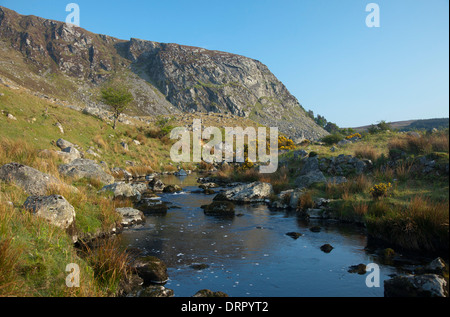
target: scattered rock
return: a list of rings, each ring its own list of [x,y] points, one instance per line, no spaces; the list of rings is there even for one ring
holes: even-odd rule
[[[174,291],[165,287],[161,285],[151,285],[147,287],[144,290],[139,293],[139,297],[143,297],[162,298],[173,297],[174,295]]]
[[[76,147],[72,143],[66,140],[60,138],[56,141],[56,145],[62,150],[67,149],[65,148]]]
[[[69,228],[72,224],[75,218],[76,213],[74,207],[63,197],[59,195],[52,195],[50,196],[32,196],[28,197],[23,206],[27,210],[31,211],[35,215],[39,217],[47,219],[50,223],[61,228],[65,229]]]
[[[192,264],[190,267],[196,270],[202,270],[206,269],[210,267],[208,264]]]
[[[329,244],[325,244],[320,247],[321,251],[323,251],[325,253],[329,253],[335,248],[333,247]]]
[[[204,183],[199,186],[199,188],[204,189],[216,188],[219,187],[216,183],[210,182],[206,183]]]
[[[176,185],[168,185],[164,187],[163,192],[166,193],[171,193],[178,192],[182,191],[182,188],[180,186]]]
[[[53,186],[57,185],[64,185],[63,183],[54,177],[47,174],[41,172],[31,167],[16,163],[10,163],[0,167],[0,180],[13,183],[18,186],[24,189],[27,193],[31,195],[42,196],[46,195],[48,190]]]
[[[144,280],[144,284],[165,284],[168,280],[167,268],[163,261],[162,261],[156,257],[152,256],[146,256],[148,257],[143,257],[136,259],[132,266],[137,272],[140,277]]]
[[[7,116],[7,118],[11,120],[16,121],[17,119],[15,116],[10,113],[8,113]]]
[[[252,182],[254,183],[240,185],[233,188],[217,195],[213,200],[227,200],[236,202],[243,203],[264,202],[273,192],[272,185],[268,183],[258,182]]]
[[[121,225],[125,227],[134,226],[132,225],[140,224],[145,222],[145,217],[143,213],[139,210],[133,208],[127,207],[125,208],[117,208],[116,210],[122,217]]]
[[[316,233],[321,231],[321,227],[319,226],[314,226],[310,228],[311,233],[312,232],[316,232]]]
[[[286,235],[291,237],[292,238],[296,240],[297,239],[302,236],[304,235],[298,232],[289,232],[287,233],[286,234]]]
[[[93,179],[98,179],[101,183],[106,184],[110,184],[114,183],[114,178],[112,175],[108,174],[95,162],[91,160],[85,159],[76,159],[68,164],[64,164],[59,166],[59,172],[63,175],[76,179],[84,178]]]
[[[213,201],[212,203],[208,205],[202,206],[206,215],[220,216],[227,217],[233,216],[235,215],[234,204],[228,201]]]
[[[152,191],[157,192],[162,192],[164,190],[165,186],[165,185],[161,180],[154,178],[149,183],[149,187]]]
[[[188,175],[186,171],[184,169],[180,169],[179,171],[174,173],[174,175],[179,176],[186,176]]]
[[[360,265],[356,265],[350,266],[348,272],[351,273],[356,273],[360,275],[362,275],[366,274],[366,265],[364,264],[358,264]]]
[[[143,198],[135,204],[135,208],[149,215],[164,215],[167,213],[168,207],[165,203],[158,199],[147,198]]]
[[[101,192],[109,192],[113,194],[115,198],[131,198],[137,201],[141,199],[141,193],[134,187],[130,184],[121,182],[104,186],[100,191]]]
[[[61,134],[64,134],[64,130],[62,124],[59,122],[58,122],[54,125],[60,130]]]

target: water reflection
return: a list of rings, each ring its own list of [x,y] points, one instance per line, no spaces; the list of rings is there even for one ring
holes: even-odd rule
[[[363,229],[348,225],[326,222],[316,223],[322,227],[322,231],[315,233],[308,230],[312,224],[298,219],[294,213],[270,211],[265,204],[236,206],[236,213],[241,215],[228,220],[204,215],[200,206],[211,202],[213,197],[199,193],[195,177],[191,176],[183,179],[174,176],[163,179],[165,183],[177,184],[184,187],[184,192],[173,194],[161,194],[162,200],[181,208],[171,208],[165,217],[147,217],[146,225],[125,231],[122,235],[124,245],[139,248],[149,255],[154,255],[162,259],[168,266],[170,279],[166,286],[174,290],[176,296],[191,296],[201,289],[207,288],[216,291],[223,291],[234,297],[239,296],[271,297],[282,296],[292,297],[311,296],[383,296],[383,288],[366,288],[365,276],[347,273],[349,266],[364,263],[377,262],[375,258],[364,250],[367,241]],[[395,272],[395,268],[381,265],[381,284],[391,274]],[[320,250],[320,246],[327,243],[331,244],[334,248],[328,255]],[[301,232],[303,236],[295,240],[285,234],[289,232]],[[207,264],[208,268],[201,270],[194,270],[191,264]]]

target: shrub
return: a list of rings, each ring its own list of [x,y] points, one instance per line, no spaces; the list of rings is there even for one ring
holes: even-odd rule
[[[355,133],[353,134],[352,134],[346,137],[347,141],[348,140],[355,138],[362,138],[361,134],[359,133]]]
[[[330,146],[335,144],[337,143],[343,139],[343,137],[341,134],[337,133],[333,134],[330,134],[322,138],[321,141],[325,143],[325,144]]]
[[[382,183],[375,185],[370,189],[370,193],[374,199],[379,199],[379,198],[387,196],[388,192],[392,186],[392,184],[390,183]]]

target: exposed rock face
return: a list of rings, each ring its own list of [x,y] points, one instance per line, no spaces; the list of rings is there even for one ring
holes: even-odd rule
[[[272,184],[260,182],[252,182],[254,183],[240,185],[226,191],[217,195],[213,200],[220,201],[231,201],[243,203],[264,202],[273,192]]]
[[[295,181],[295,183],[300,189],[308,187],[315,183],[322,183],[326,181],[326,179],[322,172],[320,171],[318,158],[316,156],[312,157],[304,158],[304,164],[301,170],[300,175]]]
[[[63,164],[58,167],[60,173],[69,177],[77,179],[83,178],[96,179],[105,184],[112,184],[114,181],[114,177],[107,173],[95,162],[91,160],[85,159],[76,159],[68,164]]]
[[[28,194],[35,195],[45,195],[48,189],[53,185],[60,185],[62,184],[59,180],[52,176],[48,175],[28,166],[16,163],[10,163],[0,167],[0,179],[7,182],[11,182],[24,189]]]
[[[327,134],[306,113],[298,101],[270,71],[265,65],[256,60],[234,54],[175,44],[167,44],[135,39],[126,41],[103,35],[94,34],[78,27],[70,27],[64,23],[31,16],[22,16],[11,10],[0,6],[0,27],[1,47],[18,56],[23,56],[32,66],[28,71],[34,69],[67,75],[71,78],[82,79],[86,82],[86,91],[105,81],[119,71],[131,85],[135,100],[132,105],[145,115],[176,114],[195,111],[225,113],[249,118],[260,124],[271,127],[278,127],[280,131],[294,139],[298,138],[317,139]],[[51,86],[39,72],[34,71],[33,80],[42,82],[49,93],[58,93],[58,89]],[[78,97],[86,104],[94,107],[96,102],[86,93],[79,93]],[[73,80],[72,92],[77,92],[81,87]],[[10,75],[14,76],[15,71],[6,70]],[[18,76],[19,82],[25,82]]]
[[[24,204],[24,209],[29,210],[35,215],[39,217],[47,219],[50,223],[61,228],[66,229],[72,224],[75,218],[76,213],[74,207],[63,197],[59,195],[53,195],[49,196],[34,196],[28,197]]]
[[[174,106],[183,111],[193,111],[227,112],[244,117],[249,117],[257,122],[267,126],[278,126],[281,131],[295,137],[304,136],[313,140],[327,134],[321,129],[307,116],[296,98],[292,96],[286,88],[269,70],[265,65],[256,60],[228,53],[174,44],[165,44],[135,39],[121,44],[126,52],[126,57],[134,62],[134,69],[145,73]],[[291,120],[284,117],[289,112]]]

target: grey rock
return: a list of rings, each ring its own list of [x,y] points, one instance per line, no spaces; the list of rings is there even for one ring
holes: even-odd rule
[[[307,188],[316,183],[325,183],[326,179],[322,172],[319,170],[314,170],[316,171],[312,171],[308,174],[299,176],[295,181],[296,187],[297,185],[300,189],[303,188]]]
[[[53,195],[49,196],[32,196],[28,197],[23,206],[27,210],[31,211],[35,215],[39,217],[47,219],[50,223],[61,228],[66,229],[72,224],[75,218],[76,213],[74,207],[63,197],[59,195]]]
[[[145,217],[143,213],[139,210],[133,208],[127,207],[123,208],[117,208],[116,210],[122,217],[121,225],[125,227],[128,227],[133,225],[140,224],[145,222]]]
[[[237,202],[245,203],[260,202],[264,202],[273,192],[272,184],[260,182],[252,182],[254,183],[239,185],[235,187],[217,195],[213,200],[227,200]]]
[[[332,184],[333,184],[337,185],[342,184],[347,182],[347,178],[343,176],[334,176],[327,179],[327,183]]]
[[[110,184],[114,183],[114,178],[112,175],[108,174],[94,161],[86,159],[76,159],[68,164],[63,164],[58,167],[60,174],[76,179],[86,178],[91,179],[97,179],[104,184]]]
[[[65,148],[75,147],[73,146],[75,145],[70,142],[61,138],[56,141],[56,145],[62,150],[67,149]]]
[[[18,186],[24,189],[28,194],[41,196],[46,195],[48,190],[53,186],[58,185],[65,185],[56,178],[50,175],[41,172],[31,167],[16,163],[10,163],[0,167],[0,180],[13,183]]]
[[[99,191],[102,192],[111,192],[114,196],[115,198],[119,197],[126,198],[132,198],[136,200],[140,200],[141,198],[141,193],[134,187],[130,184],[121,182],[117,183],[115,183],[107,185],[106,185]]]
[[[164,190],[165,186],[165,185],[161,180],[154,178],[149,183],[149,187],[152,191],[157,192],[162,192]]]

